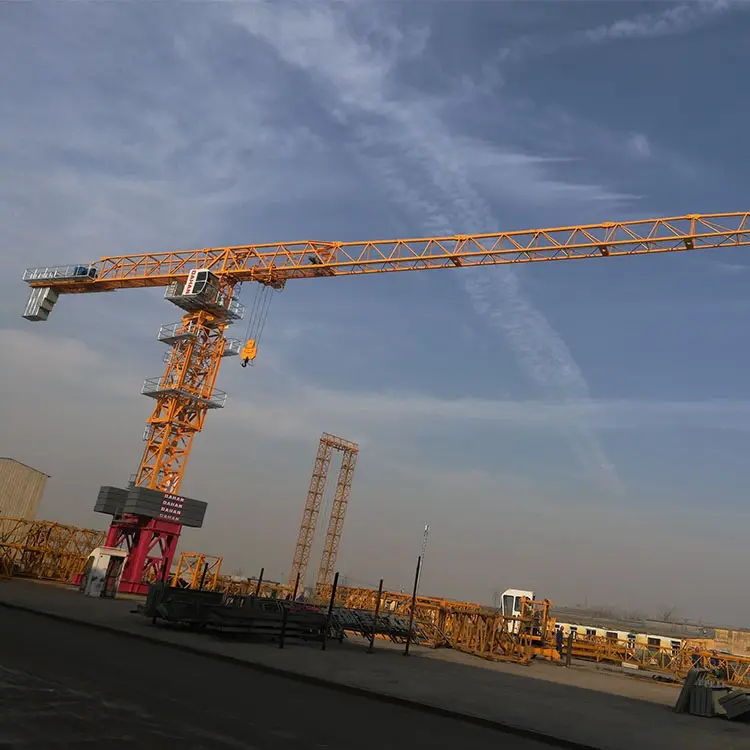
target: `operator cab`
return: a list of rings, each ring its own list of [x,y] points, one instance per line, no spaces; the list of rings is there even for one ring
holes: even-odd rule
[[[217,276],[207,269],[201,269],[195,268],[190,270],[184,287],[181,293],[185,296],[202,296],[207,294],[213,299],[219,294],[220,284]]]
[[[505,617],[516,618],[520,618],[522,611],[522,601],[524,597],[535,601],[535,592],[528,590],[508,589],[503,592],[501,603],[501,614]],[[519,633],[521,625],[520,619],[508,623],[508,630],[513,633]]]
[[[89,266],[79,265],[74,267],[73,272],[73,276],[77,278],[84,277],[94,280],[97,278],[98,273],[98,269],[93,265]]]
[[[535,600],[535,592],[527,590],[509,589],[502,594],[502,602],[501,615],[508,617],[520,617],[521,613],[521,606],[523,597],[533,600]]]

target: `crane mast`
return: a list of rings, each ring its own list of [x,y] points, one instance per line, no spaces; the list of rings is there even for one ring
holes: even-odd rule
[[[359,446],[355,443],[325,432],[320,438],[297,541],[288,580],[288,588],[294,589],[298,582],[303,588],[316,528],[325,491],[329,467],[334,451],[341,454],[341,462],[323,547],[321,561],[316,579],[316,587],[323,585],[330,585],[334,576],[335,566],[359,450]]]
[[[141,392],[156,401],[152,414],[147,421],[144,452],[134,480],[135,485],[176,493],[179,489],[195,434],[201,431],[209,409],[223,408],[227,395],[214,387],[222,358],[238,352],[223,335],[229,323],[221,317],[200,311],[186,314],[178,324],[162,327],[157,338],[171,347],[171,351],[165,356],[166,366],[163,376],[146,379]]]
[[[202,429],[208,410],[224,407],[227,395],[215,387],[222,358],[242,353],[243,364],[256,355],[254,345],[225,337],[226,328],[244,316],[245,308],[233,295],[236,284],[249,280],[281,290],[288,280],[478,266],[639,255],[750,245],[750,212],[741,213],[695,214],[664,218],[484,234],[354,242],[326,242],[304,241],[101,257],[95,262],[26,269],[22,278],[32,289],[23,317],[34,322],[46,320],[61,294],[105,292],[131,288],[166,287],[165,298],[180,307],[185,313],[181,321],[161,328],[157,338],[170,346],[163,376],[146,380],[141,392],[157,401],[145,428],[143,457],[133,481],[136,486],[178,493],[195,434]]]

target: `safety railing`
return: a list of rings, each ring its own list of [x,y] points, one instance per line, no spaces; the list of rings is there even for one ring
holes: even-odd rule
[[[194,393],[186,388],[163,382],[162,376],[145,379],[141,393],[150,397],[155,398],[161,395],[170,394],[178,395],[204,404],[209,408],[223,408],[227,400],[227,393],[218,389],[214,389],[209,396]]]
[[[26,269],[23,274],[22,280],[26,282],[41,281],[60,281],[71,280],[94,279],[97,277],[98,271],[96,267],[92,265],[72,264],[63,264],[65,265],[48,266]]]

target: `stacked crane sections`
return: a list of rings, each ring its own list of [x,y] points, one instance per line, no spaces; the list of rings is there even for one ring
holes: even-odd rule
[[[193,553],[181,552],[177,568],[172,577],[171,585],[175,587],[204,590],[215,590],[218,581],[223,558],[199,553]]]
[[[299,585],[303,588],[313,541],[327,481],[328,470],[334,451],[342,453],[342,458],[326,534],[321,562],[316,579],[316,587],[330,585],[334,575],[336,561],[344,524],[345,515],[348,505],[359,449],[358,444],[324,432],[320,439],[294,554],[288,582],[289,589],[294,589],[299,576]]]
[[[226,339],[224,333],[230,324],[244,316],[245,306],[232,296],[232,285],[224,282],[207,269],[193,268],[184,280],[174,280],[166,289],[165,298],[187,312],[181,321],[162,326],[156,338],[171,347],[165,358],[166,366],[163,376],[146,379],[141,392],[157,401],[144,433],[145,449],[135,480],[136,485],[169,492],[178,491],[195,434],[202,430],[207,410],[224,408],[228,395],[215,387],[222,358],[240,354],[241,342],[237,339]]]
[[[414,642],[433,648],[448,647],[490,660],[526,663],[537,655],[554,658],[554,621],[550,616],[551,601],[534,601],[524,598],[519,617],[504,616],[474,603],[427,597],[417,596],[414,605]],[[378,611],[378,626],[381,618],[394,617],[408,619],[412,603],[412,595],[384,590],[378,606],[378,592],[372,589],[343,587],[337,590],[336,606],[357,611]],[[318,599],[323,600],[331,594],[331,586],[320,586],[317,592]]]
[[[106,532],[45,521],[5,518],[0,518],[0,574],[7,577],[15,575],[72,583],[82,571],[91,550],[103,544]]]

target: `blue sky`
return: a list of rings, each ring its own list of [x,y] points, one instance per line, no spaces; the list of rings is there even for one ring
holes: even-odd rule
[[[43,516],[103,526],[91,509],[100,484],[123,484],[138,465],[141,433],[152,403],[138,395],[143,378],[159,374],[163,350],[155,332],[179,316],[157,290],[63,298],[45,325],[21,320],[27,290],[19,280],[23,267],[131,252],[300,239],[347,240],[514,229],[689,213],[749,210],[744,148],[749,104],[741,94],[749,60],[750,7],[739,2],[436,2],[17,3],[0,7],[0,63],[6,72],[0,121],[0,218],[2,222],[0,451],[51,473]],[[504,587],[531,587],[558,603],[595,602],[749,624],[743,551],[750,400],[746,396],[748,263],[742,250],[689,255],[295,282],[273,300],[255,368],[227,361],[219,380],[231,399],[197,439],[182,491],[210,502],[205,529],[187,534],[183,546],[226,556],[228,567],[261,568],[280,578],[288,569],[318,437],[325,430],[363,445],[338,566],[354,583],[406,585],[426,520],[433,529],[423,581],[427,593],[486,601]]]

